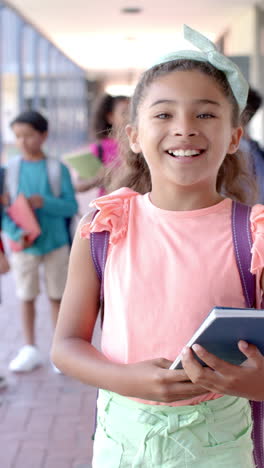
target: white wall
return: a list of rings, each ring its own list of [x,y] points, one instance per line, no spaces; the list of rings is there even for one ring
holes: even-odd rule
[[[249,8],[244,14],[238,17],[233,18],[230,29],[227,33],[225,37],[225,54],[229,56],[244,55],[252,55],[255,49],[256,21],[256,12],[255,8]]]

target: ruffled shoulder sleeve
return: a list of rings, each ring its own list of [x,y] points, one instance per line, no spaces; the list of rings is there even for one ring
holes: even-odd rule
[[[252,207],[251,214],[251,218],[250,216],[252,234],[253,238],[252,255],[251,268],[251,272],[255,274],[259,273],[263,270],[264,266],[264,205],[258,204]]]
[[[81,238],[89,238],[91,232],[95,232],[110,231],[110,243],[115,244],[123,237],[124,237],[127,231],[129,212],[130,202],[132,198],[139,195],[138,193],[127,188],[122,188],[109,194],[96,199],[90,203],[90,206],[94,208],[98,211],[94,218],[89,222],[84,224],[81,229]]]

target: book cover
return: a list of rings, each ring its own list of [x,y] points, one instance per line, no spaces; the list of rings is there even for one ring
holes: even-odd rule
[[[23,194],[19,194],[15,201],[7,208],[7,213],[16,224],[24,231],[28,233],[29,240],[33,242],[41,233],[40,227],[36,217],[31,207],[26,198]],[[10,240],[10,246],[13,251],[17,251],[22,250],[21,243]]]
[[[65,163],[76,170],[79,176],[86,179],[96,176],[96,175],[103,165],[99,158],[87,150],[79,153],[65,155],[64,158]]]
[[[196,343],[202,346],[211,353],[228,362],[234,364],[239,365],[246,360],[246,356],[240,351],[237,345],[239,340],[244,340],[257,346],[262,354],[264,354],[264,310],[216,307],[210,313],[199,328],[185,346],[190,347]],[[182,368],[181,359],[179,355],[169,369],[178,369]],[[197,356],[196,357],[201,364],[205,365]]]

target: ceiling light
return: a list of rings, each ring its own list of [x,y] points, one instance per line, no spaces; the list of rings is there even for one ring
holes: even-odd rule
[[[140,7],[127,7],[123,8],[119,11],[123,14],[138,14],[142,12],[142,8]]]

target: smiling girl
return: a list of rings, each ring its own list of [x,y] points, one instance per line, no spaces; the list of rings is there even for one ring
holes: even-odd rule
[[[247,193],[240,193],[239,179],[245,176],[237,151],[242,133],[240,117],[246,103],[248,86],[240,72],[232,62],[220,54],[208,40],[189,28],[185,28],[186,37],[200,48],[202,52],[180,51],[161,59],[143,75],[136,88],[131,105],[131,123],[126,127],[130,150],[126,152],[124,183],[125,187],[94,201],[93,205],[98,211],[94,217],[81,223],[72,251],[68,278],[53,346],[52,358],[62,371],[88,384],[99,387],[97,428],[95,438],[93,468],[157,467],[170,468],[204,468],[209,467],[250,468],[254,466],[251,436],[252,423],[249,400],[264,400],[264,358],[254,346],[241,341],[238,345],[247,358],[247,366],[239,367],[224,362],[199,347],[194,350],[210,367],[202,368],[190,349],[183,348],[213,306],[246,307],[234,253],[231,224],[231,196],[243,202]],[[104,278],[105,309],[102,331],[102,352],[97,351],[90,343],[98,313],[100,286],[94,267],[89,247],[90,232],[110,231],[110,240]],[[263,264],[255,239],[252,260],[252,268],[261,280]],[[251,215],[252,231],[259,233],[263,206],[254,206]],[[182,350],[183,370],[171,371],[168,366]],[[264,281],[258,289],[258,301]]]

